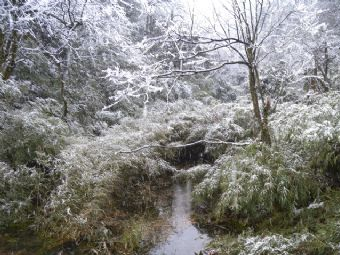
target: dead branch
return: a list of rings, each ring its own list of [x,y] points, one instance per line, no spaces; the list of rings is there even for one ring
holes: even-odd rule
[[[116,152],[116,154],[125,154],[134,153],[138,152],[142,150],[154,148],[173,149],[177,149],[189,147],[200,144],[208,144],[223,145],[242,146],[246,146],[251,144],[253,143],[247,142],[240,143],[234,142],[228,142],[220,140],[200,140],[195,142],[186,144],[182,144],[170,145],[172,144],[166,145],[154,144],[141,146],[141,147],[127,151],[123,151],[123,150]]]
[[[228,65],[233,65],[237,64],[246,65],[248,66],[248,63],[243,61],[231,61],[229,62],[224,62],[219,65],[208,69],[194,70],[174,70],[167,73],[160,74],[158,75],[152,76],[153,79],[162,78],[170,78],[182,76],[190,76],[198,74],[207,73],[218,70]]]
[[[179,34],[175,32],[175,33],[178,37],[177,40],[188,44],[201,44],[199,45],[205,44],[209,44],[223,42],[230,44],[242,44],[248,46],[249,46],[249,43],[236,37],[215,38],[206,37],[202,36],[194,35],[196,36],[183,35]]]

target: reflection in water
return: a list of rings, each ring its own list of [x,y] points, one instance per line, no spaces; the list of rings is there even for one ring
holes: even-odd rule
[[[192,224],[190,220],[191,208],[191,183],[189,182],[185,185],[175,185],[174,196],[172,207],[172,222],[173,230],[165,242],[160,244],[153,249],[150,253],[150,255],[192,255],[196,252],[198,252],[203,249],[208,243],[210,239],[207,235],[202,233]]]

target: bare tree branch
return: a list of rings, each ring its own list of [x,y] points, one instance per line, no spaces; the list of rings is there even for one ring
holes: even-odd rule
[[[199,51],[190,56],[181,58],[178,59],[181,60],[189,60],[197,57],[206,53],[213,52],[217,50],[223,48],[227,48],[231,46],[229,45],[220,45],[216,46],[216,44],[213,48],[201,51]]]
[[[190,37],[186,35],[181,35],[177,34],[178,38],[179,36],[178,40],[188,44],[209,44],[217,42],[221,42],[236,43],[240,44],[249,45],[249,43],[238,38],[233,37],[219,38],[213,38],[198,36],[192,36],[192,38],[191,40],[185,39]]]
[[[200,144],[209,144],[222,145],[241,146],[246,146],[251,144],[253,143],[247,142],[240,143],[232,142],[228,142],[220,140],[200,140],[195,142],[186,144],[166,145],[153,144],[149,145],[145,145],[138,148],[126,151],[122,150],[115,153],[118,154],[127,154],[134,153],[147,149],[157,148],[170,149],[179,149],[189,147]]]
[[[247,62],[243,61],[233,61],[229,62],[225,62],[215,67],[206,69],[198,70],[174,70],[167,73],[160,74],[158,75],[152,76],[153,79],[162,78],[170,78],[180,76],[189,76],[204,73],[212,72],[220,69],[224,67],[224,66],[231,65],[239,64],[248,66],[249,65]]]

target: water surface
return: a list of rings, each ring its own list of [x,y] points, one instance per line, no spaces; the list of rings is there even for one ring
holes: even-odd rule
[[[209,243],[210,239],[208,235],[202,232],[192,223],[190,219],[191,211],[191,183],[189,182],[183,185],[177,183],[174,187],[174,196],[172,206],[172,213],[171,218],[172,230],[166,240],[162,243],[158,244],[155,248],[151,250],[150,255],[192,255],[199,252],[204,249],[207,244]]]

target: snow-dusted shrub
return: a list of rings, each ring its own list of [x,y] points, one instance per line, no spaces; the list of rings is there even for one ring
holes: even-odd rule
[[[305,100],[298,104],[286,103],[279,105],[276,113],[272,115],[270,123],[274,132],[275,137],[279,140],[283,139],[292,142],[316,142],[325,140],[340,139],[339,135],[340,131],[340,94],[335,92],[321,95],[310,95]]]
[[[185,170],[186,171],[178,171],[180,172],[176,175],[175,176],[176,179],[183,180],[191,180],[195,182],[195,183],[198,182],[202,181],[202,180],[212,166],[208,164],[202,164],[195,166]]]
[[[298,235],[294,235],[289,238],[287,238],[281,235],[274,235],[276,234],[268,236],[259,236],[244,238],[242,238],[238,241],[242,242],[243,250],[238,254],[243,255],[268,254],[275,255],[285,255],[292,254],[291,250],[299,246],[299,245],[307,240],[313,238],[307,234]]]
[[[40,155],[56,155],[59,151],[64,143],[63,136],[67,132],[67,128],[64,122],[62,122],[59,118],[47,116],[38,111],[33,110],[30,112],[25,112],[21,111],[10,114],[6,114],[4,118],[4,124],[0,133],[0,159],[8,162],[15,166],[32,162]]]
[[[6,81],[3,81],[1,78],[0,83],[0,107],[2,102],[9,105],[14,103],[18,101],[22,95],[22,94],[18,85],[15,81],[10,80]]]
[[[35,109],[33,111],[38,111],[41,115],[41,117],[58,117],[62,116],[62,107],[60,103],[56,100],[49,98],[45,99],[41,98],[36,98],[34,102],[30,102],[31,107]],[[26,110],[32,111],[30,108]]]
[[[228,213],[253,220],[269,214],[277,210],[284,210],[291,214],[295,207],[303,206],[316,196],[319,186],[317,182],[298,164],[294,166],[289,164],[291,155],[286,155],[282,153],[276,148],[269,148],[263,145],[250,145],[245,150],[241,149],[237,151],[232,155],[225,155],[218,159],[213,167],[209,170],[204,179],[194,190],[195,197],[198,202],[202,201],[207,202],[218,219],[222,218]]]
[[[60,174],[62,181],[58,187],[51,193],[49,201],[44,205],[44,220],[40,219],[38,224],[41,230],[56,241],[75,240],[83,240],[93,243],[97,251],[101,251],[104,246],[113,251],[118,241],[127,221],[137,213],[143,212],[147,209],[151,211],[155,204],[155,187],[162,187],[161,178],[165,182],[175,170],[166,162],[156,158],[152,151],[145,150],[140,153],[117,153],[122,150],[127,150],[127,145],[131,148],[138,147],[152,137],[152,128],[144,127],[139,125],[139,120],[125,119],[122,126],[115,126],[107,131],[103,136],[92,138],[71,138],[72,145],[63,150],[58,157],[56,169]],[[145,128],[145,133],[140,130]]]
[[[96,118],[99,120],[104,121],[110,126],[116,124],[118,124],[120,119],[121,119],[124,117],[124,113],[121,112],[123,111],[113,111],[115,112],[107,111],[96,112]]]
[[[325,174],[335,182],[339,182],[339,149],[340,119],[340,93],[330,93],[326,95],[317,95],[311,96],[298,104],[284,104],[278,107],[277,112],[272,115],[270,123],[275,140],[273,148],[255,144],[234,152],[230,155],[225,155],[217,161],[194,191],[198,200],[211,201],[210,206],[217,216],[221,217],[227,213],[230,213],[249,218],[257,218],[271,213],[276,210],[282,210],[292,213],[295,208],[307,206],[317,195],[319,190],[323,188],[325,183]]]
[[[231,142],[237,142],[246,138],[246,132],[243,128],[236,124],[235,124],[233,119],[224,119],[216,124],[212,124],[209,128],[204,138],[211,141],[217,140]],[[206,144],[205,152],[214,158],[218,158],[222,154],[223,154],[228,146],[226,145]]]
[[[18,167],[14,170],[8,165],[2,162],[0,162],[0,226],[4,228],[13,225],[31,223],[36,216],[40,214],[40,206],[45,203],[49,193],[57,184],[59,180],[59,175],[51,169],[47,171],[43,171],[40,169],[34,168],[30,168],[23,166]]]
[[[155,158],[151,155],[136,155],[138,156],[129,157],[117,160],[117,174],[113,180],[110,192],[115,202],[116,207],[131,213],[136,212],[143,212],[147,210],[155,209],[155,204],[156,194],[154,192],[157,188],[168,185],[171,181],[171,177],[174,173],[177,170],[167,162],[161,159]],[[124,192],[121,192],[122,187],[124,187]]]
[[[10,109],[16,109],[21,108],[25,106],[25,104],[31,104],[36,101],[41,100],[41,98],[48,98],[48,94],[47,90],[48,86],[45,79],[43,86],[42,84],[38,85],[31,80],[24,80],[10,79],[5,81],[1,80],[0,83],[0,111],[1,109],[1,105],[6,105]],[[53,101],[53,99],[46,99],[47,101],[49,100]]]
[[[253,115],[250,105],[247,101],[240,101],[239,104],[232,104],[234,103],[216,105],[211,111],[212,116],[217,115],[216,118],[211,121],[206,134],[204,138],[207,140],[218,140],[232,142],[238,142],[254,136],[253,131],[255,123],[252,121]],[[207,144],[204,152],[215,158],[217,158],[224,153],[227,146],[223,145],[215,145]]]
[[[168,83],[166,87],[168,89],[163,89],[161,92],[156,95],[151,96],[154,99],[160,99],[163,101],[170,102],[174,102],[177,100],[192,98],[193,98],[194,92],[195,94],[198,90],[197,85],[185,81],[177,82],[176,84],[170,81],[168,81]]]
[[[340,171],[338,170],[340,165],[339,151],[340,139],[340,94],[335,92],[321,95],[310,95],[305,100],[298,104],[284,104],[279,106],[278,110],[272,117],[271,125],[276,139],[279,143],[289,143],[290,147],[305,160],[312,169],[321,170],[329,179],[331,183],[340,184]]]
[[[248,231],[236,237],[228,235],[214,241],[213,247],[215,247],[219,254],[238,255],[265,255],[263,254],[277,255],[312,254],[338,254],[337,252],[338,248],[333,244],[324,240],[321,240],[316,236],[306,231],[302,233],[295,233],[290,235],[286,235],[270,233],[260,235],[256,234],[251,231]]]
[[[217,104],[212,106],[208,106],[199,101],[192,101],[183,100],[167,104],[160,102],[150,108],[146,120],[157,124],[159,128],[155,133],[155,139],[163,144],[167,144],[176,142],[181,143],[191,143],[202,140],[213,141],[219,140],[223,141],[236,142],[247,139],[253,135],[253,131],[254,122],[250,121],[252,114],[251,106],[247,100],[243,100],[240,104],[233,103],[223,104]],[[223,145],[205,143],[203,147],[204,151],[198,151],[211,159],[215,159],[225,152],[227,146]],[[160,153],[166,154],[166,158],[175,158],[178,156],[176,152],[162,149]],[[196,154],[196,151],[191,152]]]

